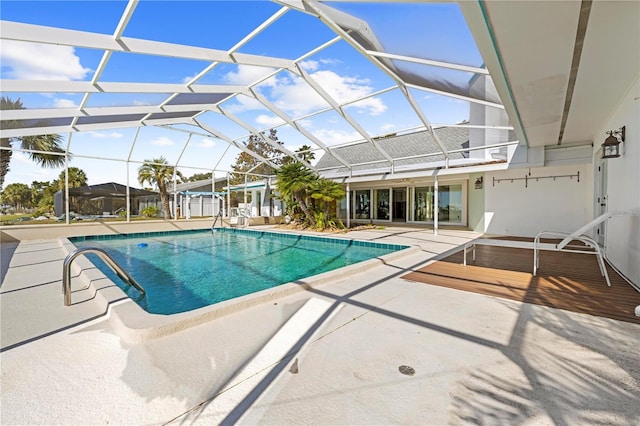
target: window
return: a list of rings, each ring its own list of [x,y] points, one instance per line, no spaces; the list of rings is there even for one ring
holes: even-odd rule
[[[354,199],[355,205],[355,219],[370,219],[370,190],[356,190]]]
[[[375,218],[379,220],[389,220],[390,216],[390,198],[389,189],[377,189],[376,192],[376,211]]]
[[[455,184],[451,185],[439,185],[438,192],[438,220],[443,222],[456,223],[463,223],[463,199],[464,197],[462,184]],[[419,222],[434,222],[435,194],[435,187],[431,186],[419,187],[414,188],[414,215],[413,220]]]

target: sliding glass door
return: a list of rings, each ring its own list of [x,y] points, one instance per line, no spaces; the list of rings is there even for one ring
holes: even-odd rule
[[[444,222],[463,224],[463,204],[464,196],[462,184],[455,184],[451,185],[439,185],[438,196],[438,220]],[[417,222],[433,222],[435,214],[435,189],[433,185],[421,187],[415,187],[413,197],[413,220]]]
[[[376,202],[375,219],[380,220],[390,220],[390,189],[377,189],[375,192]]]

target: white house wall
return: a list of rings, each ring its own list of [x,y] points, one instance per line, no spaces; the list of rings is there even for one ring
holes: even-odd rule
[[[626,125],[626,140],[623,145],[624,154],[621,158],[608,159],[607,176],[607,202],[609,211],[625,211],[630,215],[617,217],[610,220],[606,232],[606,256],[612,264],[636,285],[640,285],[640,80],[637,80],[606,122],[600,132],[597,141],[601,144],[607,136],[606,131],[618,129]],[[597,143],[594,147],[594,155],[600,147]]]
[[[484,232],[489,234],[533,237],[542,230],[550,230],[564,232],[572,232],[592,219],[593,172],[590,164],[532,168],[523,168],[494,172],[486,172],[484,180]],[[493,179],[520,179],[530,173],[527,188],[524,180],[504,181],[493,184]],[[564,177],[540,179],[536,182],[535,177],[544,177],[568,175],[576,175],[579,171],[581,179]]]

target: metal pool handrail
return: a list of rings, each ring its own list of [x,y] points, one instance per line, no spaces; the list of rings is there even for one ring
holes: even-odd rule
[[[146,295],[146,292],[140,284],[117,264],[106,251],[98,248],[82,248],[74,251],[65,258],[63,265],[63,281],[62,279],[65,306],[71,306],[71,265],[74,259],[80,255],[86,253],[93,253],[98,255],[123,281],[137,289],[142,296]]]
[[[222,217],[222,208],[215,217],[214,221],[211,227],[212,232],[213,231],[215,227],[217,220]]]

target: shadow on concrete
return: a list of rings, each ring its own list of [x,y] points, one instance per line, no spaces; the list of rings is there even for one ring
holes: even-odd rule
[[[355,300],[355,296],[371,289],[390,279],[399,277],[420,265],[416,264],[408,268],[398,268],[398,271],[372,283],[342,296],[337,295],[318,289],[307,289],[309,293],[333,299],[334,303],[322,318],[314,324],[284,357],[253,390],[228,413],[221,424],[228,425],[237,423],[272,383],[278,378],[308,340],[324,323],[327,317],[341,304],[349,304],[378,314],[499,351],[510,361],[509,368],[521,371],[525,379],[521,382],[503,378],[499,371],[480,369],[469,373],[468,379],[457,385],[463,388],[462,396],[453,395],[452,415],[463,423],[484,424],[489,419],[500,424],[513,424],[524,423],[533,416],[551,420],[552,424],[567,425],[577,421],[586,424],[615,421],[625,424],[636,424],[640,418],[640,402],[633,389],[637,389],[640,369],[630,344],[634,336],[602,338],[608,334],[594,331],[590,339],[584,339],[559,325],[572,323],[563,311],[553,311],[558,316],[550,324],[530,311],[533,305],[525,304],[518,305],[518,316],[509,341],[505,344],[375,306]],[[531,323],[555,333],[572,344],[581,345],[585,341],[602,342],[602,348],[589,347],[602,355],[605,362],[612,361],[629,374],[634,384],[613,377],[600,370],[602,366],[589,365],[571,358],[570,354],[548,350],[532,351],[524,349],[533,344],[525,339],[527,328]],[[183,424],[196,422],[215,397],[174,420]]]
[[[0,230],[0,287],[2,286],[12,258],[20,242],[20,241]]]

